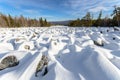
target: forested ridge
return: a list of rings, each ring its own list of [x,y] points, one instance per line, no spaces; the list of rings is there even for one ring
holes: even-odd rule
[[[14,17],[9,14],[10,15],[5,15],[1,13],[0,14],[0,27],[44,27],[42,26],[47,27],[51,25],[47,20],[42,18],[42,17],[38,19],[35,19],[27,18],[22,15],[21,15],[18,17]]]
[[[87,12],[85,16],[82,18],[81,19],[79,18],[70,22],[69,25],[70,26],[87,26],[85,27],[93,26],[97,26],[95,27],[100,26],[104,27],[109,26],[107,27],[116,26],[120,26],[120,7],[118,7],[114,6],[114,8],[113,12],[109,15],[113,18],[110,18],[107,14],[103,19],[102,16],[103,14],[102,9],[99,13],[97,19],[94,19],[94,15],[89,12]]]

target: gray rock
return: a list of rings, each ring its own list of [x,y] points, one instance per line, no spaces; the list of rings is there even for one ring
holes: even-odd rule
[[[6,68],[6,66],[5,65],[0,63],[0,70],[2,70]]]
[[[0,66],[0,70],[2,70],[6,68],[17,66],[19,63],[19,62],[15,56],[8,56],[6,57],[1,61]]]
[[[102,42],[94,41],[93,41],[95,45],[100,46],[104,46],[103,40]]]
[[[38,64],[36,70],[36,72],[38,72],[42,70],[44,66],[44,61],[42,59]]]
[[[44,69],[43,73],[43,77],[46,73],[47,75],[48,70],[47,69],[48,61],[48,57],[44,55],[42,55],[42,57],[38,64],[36,69],[35,76],[37,77],[38,72],[40,72]]]
[[[48,63],[48,57],[44,55],[43,55],[41,60],[45,61],[44,62],[44,65],[47,65]]]
[[[25,49],[30,50],[30,46],[29,45],[25,45],[24,47]]]

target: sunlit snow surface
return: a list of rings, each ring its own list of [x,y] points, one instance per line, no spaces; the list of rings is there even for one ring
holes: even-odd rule
[[[94,28],[96,27],[88,28],[83,27],[79,28],[71,28],[64,26],[57,26],[59,27],[41,28],[13,28],[7,29],[9,28],[1,28],[0,31],[0,61],[5,57],[11,55],[15,55],[20,62],[18,66],[13,67],[5,69],[0,71],[0,80],[120,80],[120,31],[116,31],[115,32],[113,28]],[[47,55],[49,59],[48,69],[48,73],[44,76],[41,76],[35,77],[35,72],[37,65],[39,62],[42,55],[42,54]],[[93,39],[95,42],[95,40],[99,42],[102,40],[104,44],[104,46],[98,46],[94,44]],[[29,45],[31,49],[25,49],[24,45]],[[114,40],[112,39],[115,38]]]

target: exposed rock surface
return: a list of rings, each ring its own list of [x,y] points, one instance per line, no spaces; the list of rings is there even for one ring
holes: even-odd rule
[[[35,74],[36,78],[38,76],[38,72],[43,72],[42,75],[43,77],[46,73],[47,75],[48,69],[47,70],[48,61],[48,57],[44,55],[42,55],[42,57],[37,66]]]
[[[8,56],[3,59],[0,63],[0,70],[2,70],[6,68],[17,66],[19,63],[19,62],[16,57],[12,55],[13,56]]]

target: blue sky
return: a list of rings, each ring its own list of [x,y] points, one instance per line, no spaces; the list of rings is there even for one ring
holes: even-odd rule
[[[36,18],[42,17],[47,18],[48,21],[53,21],[70,20],[75,19],[79,17],[79,18],[83,18],[81,17],[85,16],[86,12],[91,12],[94,16],[95,19],[98,15],[101,9],[103,12],[103,17],[106,16],[110,16],[110,14],[111,14],[113,10],[113,6],[115,5],[120,6],[120,0],[0,0],[0,12],[1,12],[5,14],[9,14],[13,16],[15,16],[24,15],[25,17]]]

